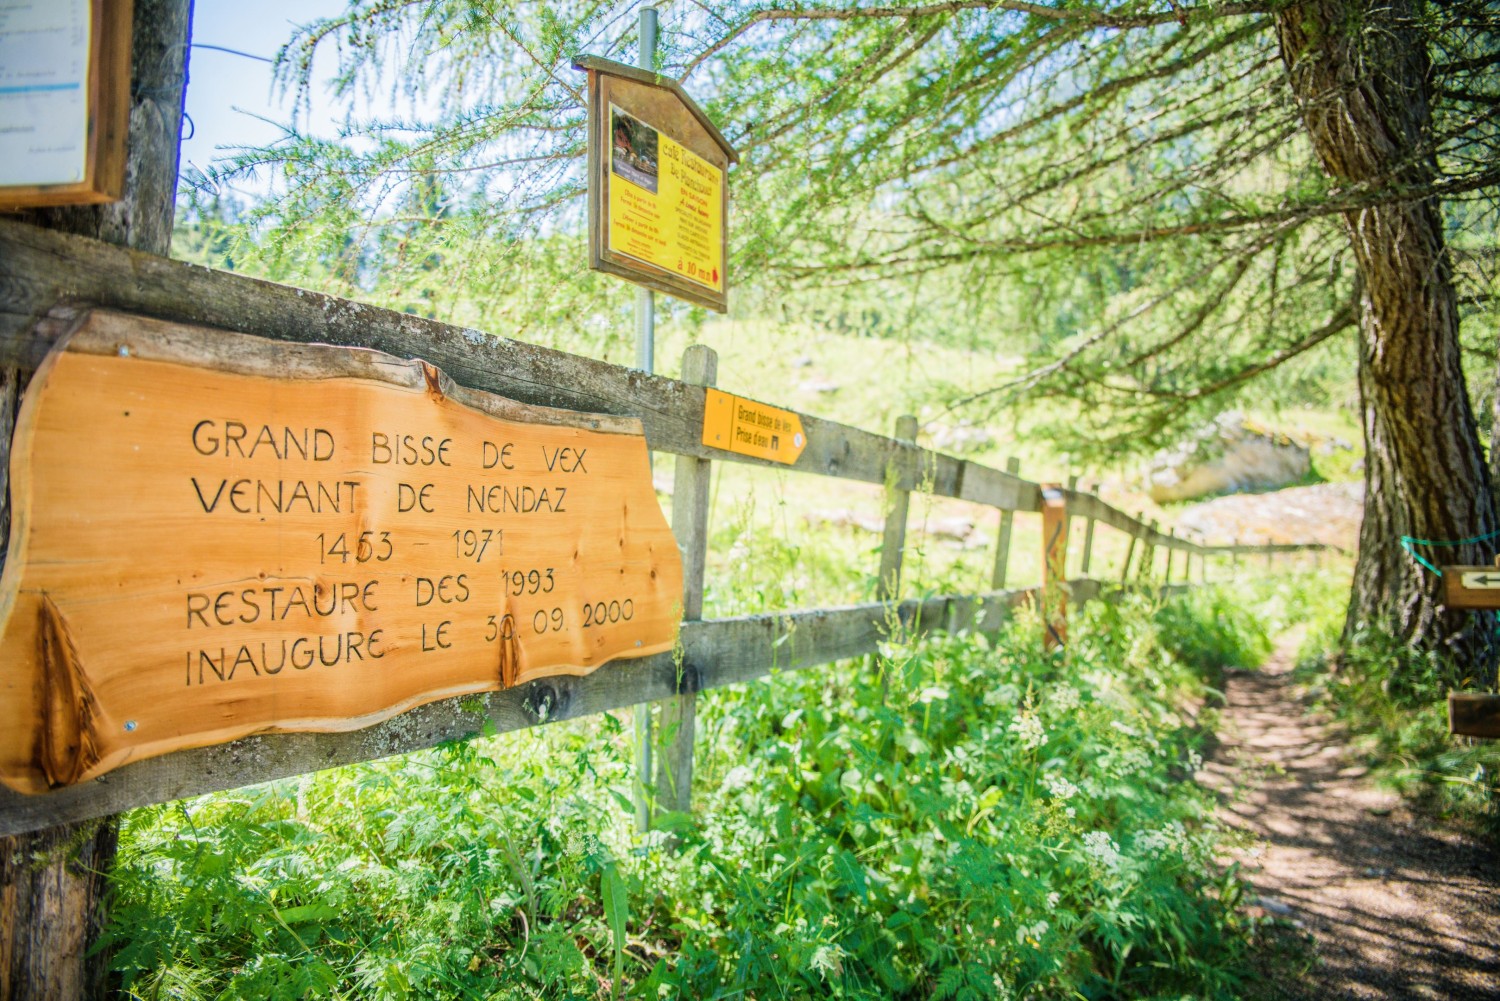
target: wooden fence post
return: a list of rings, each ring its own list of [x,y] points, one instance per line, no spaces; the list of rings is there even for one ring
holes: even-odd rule
[[[673,529],[683,556],[683,621],[701,621],[708,533],[711,461],[688,456],[678,456],[674,464]],[[691,808],[691,789],[696,712],[696,683],[684,683],[695,676],[695,665],[679,664],[678,694],[662,702],[658,723],[661,745],[656,772],[657,803],[662,810],[687,813]],[[682,381],[691,385],[714,386],[717,374],[717,354],[709,347],[694,344],[685,351],[682,368]]]
[[[92,948],[107,923],[107,879],[116,854],[119,818],[108,816],[0,839],[0,997],[10,1001],[52,998],[92,998],[109,996],[109,951]],[[191,25],[191,0],[135,0],[130,39],[130,105],[124,186],[121,197],[112,203],[28,210],[19,218],[38,227],[72,233],[161,256],[169,255],[174,216]],[[0,376],[0,470],[8,470],[15,409],[30,373],[9,367]],[[0,474],[0,546],[9,530],[10,510],[4,475]]]
[[[1067,635],[1067,592],[1066,561],[1068,537],[1068,517],[1066,495],[1055,485],[1042,487],[1043,572],[1042,577],[1042,609],[1044,625],[1044,649],[1053,650],[1065,646]]]
[[[1164,584],[1170,584],[1171,580],[1172,566],[1175,550],[1170,541],[1165,547],[1165,557]],[[1175,529],[1168,533],[1172,540],[1175,541]]]
[[[898,480],[892,488],[883,536],[880,571],[876,592],[878,601],[890,601],[899,597],[910,497],[910,491],[900,485],[900,476],[907,470],[892,467],[887,474],[888,480],[895,476]],[[899,442],[914,444],[917,436],[918,425],[916,416],[906,415],[897,418],[893,437]]]
[[[1091,561],[1096,519],[1090,516],[1086,521],[1085,532],[1081,560],[1080,575],[1086,577],[1090,574]],[[1097,483],[1094,488],[1097,492]]]
[[[1126,583],[1129,579],[1131,563],[1134,555],[1138,539],[1138,532],[1131,532],[1130,537],[1124,562],[1121,573],[1121,584]],[[1139,512],[1134,520],[1137,525],[1141,524],[1140,520],[1141,514]]]
[[[701,621],[707,548],[711,461],[682,455],[675,459],[674,480],[673,529],[682,550],[684,578],[683,621]],[[663,702],[659,722],[663,746],[656,770],[658,803],[669,811],[689,812],[696,710],[696,685]],[[709,347],[694,344],[684,353],[682,381],[691,385],[714,386],[717,378],[717,354]],[[693,665],[680,665],[679,690]]]
[[[1158,530],[1158,520],[1153,520],[1148,527],[1150,533],[1144,541],[1141,561],[1138,571],[1138,577],[1149,578],[1154,572],[1154,553],[1155,549],[1154,536]]]
[[[1001,510],[997,549],[991,584],[992,590],[1003,590],[1006,586],[1009,552],[1013,527],[1014,512],[1010,510]],[[1006,460],[1005,471],[1012,476],[1019,475],[1020,463],[1018,458],[1012,456]]]
[[[1078,474],[1070,474],[1066,483],[1068,511],[1067,515],[1068,531],[1069,538],[1071,539],[1072,511],[1071,496],[1077,489],[1079,478]]]

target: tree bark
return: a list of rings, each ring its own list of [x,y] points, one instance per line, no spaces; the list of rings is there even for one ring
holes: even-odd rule
[[[102,950],[89,954],[106,923],[105,891],[118,840],[118,819],[113,817],[0,839],[0,999],[11,1001],[107,997],[110,989],[108,957]],[[173,226],[184,91],[186,87],[192,0],[135,0],[132,46],[131,104],[125,184],[122,200],[111,204],[36,210],[21,215],[35,225],[83,235],[164,256],[169,254]],[[30,373],[11,369],[0,372],[0,528],[8,540],[10,524],[8,481],[10,437],[20,397]]]
[[[1347,212],[1343,217],[1362,287],[1359,368],[1366,454],[1365,510],[1345,637],[1354,641],[1365,628],[1387,632],[1418,649],[1444,652],[1466,671],[1492,680],[1495,657],[1492,615],[1450,611],[1441,606],[1439,579],[1412,560],[1400,546],[1401,536],[1453,542],[1495,532],[1497,523],[1490,479],[1460,363],[1457,304],[1438,201],[1428,196]],[[1276,17],[1281,53],[1313,147],[1328,175],[1344,187],[1396,190],[1430,184],[1439,174],[1432,142],[1428,85],[1430,66],[1418,0],[1317,0],[1284,8]],[[1440,549],[1442,560],[1460,563],[1490,562],[1491,542]]]

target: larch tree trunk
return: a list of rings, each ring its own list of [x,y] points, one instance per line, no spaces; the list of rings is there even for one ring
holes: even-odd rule
[[[1343,215],[1361,285],[1359,380],[1366,450],[1366,498],[1345,639],[1371,627],[1391,634],[1420,650],[1443,652],[1476,678],[1494,679],[1493,615],[1446,610],[1440,603],[1440,579],[1419,566],[1401,547],[1401,536],[1450,542],[1493,533],[1498,526],[1490,479],[1460,363],[1457,303],[1438,201],[1428,193],[1440,174],[1432,144],[1428,85],[1430,65],[1419,0],[1316,0],[1283,8],[1276,16],[1281,51],[1311,144],[1328,175],[1344,190],[1381,192],[1413,190],[1410,200],[1379,200]],[[1493,542],[1440,549],[1441,559],[1457,563],[1489,562]]]
[[[109,993],[108,956],[101,951],[90,952],[106,922],[105,894],[119,837],[116,817],[0,839],[0,1000],[103,998]],[[36,225],[75,233],[164,256],[168,254],[173,225],[184,91],[186,86],[192,0],[135,0],[127,164],[123,199],[112,204],[30,211],[22,217]],[[0,528],[8,540],[10,524],[8,485],[10,439],[19,400],[30,373],[11,369],[0,372]]]

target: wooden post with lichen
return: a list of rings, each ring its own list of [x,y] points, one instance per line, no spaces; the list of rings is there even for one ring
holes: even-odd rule
[[[1044,627],[1044,649],[1053,650],[1065,646],[1067,635],[1067,590],[1066,561],[1068,538],[1068,512],[1066,494],[1056,485],[1042,487],[1043,572],[1042,587],[1042,608]]]
[[[907,472],[899,458],[893,458],[887,477],[889,485],[887,517],[884,526],[879,575],[876,592],[879,601],[891,601],[899,598],[911,491],[902,483]],[[895,441],[905,444],[915,444],[918,426],[916,416],[906,415],[897,418],[894,433]]]
[[[1088,576],[1091,570],[1092,553],[1096,521],[1094,517],[1088,517],[1086,521],[1084,539],[1081,560],[1080,575],[1084,577]],[[1094,488],[1097,493],[1098,484],[1096,483]]]
[[[93,948],[106,921],[104,892],[118,842],[118,819],[106,817],[0,839],[0,999],[102,998],[110,993],[107,951]],[[131,88],[125,181],[122,199],[113,203],[32,210],[21,214],[23,221],[163,256],[170,253],[191,14],[191,0],[135,0],[131,38]],[[10,521],[7,483],[11,438],[20,398],[31,373],[10,367],[0,377],[0,524],[8,536]]]
[[[1121,584],[1128,582],[1130,575],[1131,565],[1135,552],[1139,535],[1139,530],[1130,533],[1129,541],[1121,572]],[[1142,525],[1139,512],[1134,522],[1138,526]]]
[[[990,586],[994,590],[1001,590],[1005,589],[1008,573],[1008,563],[1014,519],[1014,511],[1007,509],[1001,511],[995,560]],[[1015,456],[1006,459],[1005,472],[1013,476],[1019,475],[1020,461]]]
[[[673,529],[683,556],[683,622],[702,620],[705,568],[708,539],[710,460],[679,455],[674,462]],[[662,702],[657,727],[661,746],[657,756],[656,787],[658,810],[685,813],[690,811],[697,693],[695,664],[677,663],[678,694]],[[684,353],[682,382],[708,387],[716,384],[717,355],[711,348],[694,344]]]

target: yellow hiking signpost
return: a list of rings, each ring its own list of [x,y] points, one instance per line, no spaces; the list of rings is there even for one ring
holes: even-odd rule
[[[805,448],[807,441],[799,416],[793,412],[710,388],[706,390],[702,444],[740,454],[789,465],[794,464]]]

